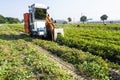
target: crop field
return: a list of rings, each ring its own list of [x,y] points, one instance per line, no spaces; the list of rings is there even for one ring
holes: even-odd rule
[[[77,69],[77,73],[80,75],[84,75],[88,76],[90,80],[94,79],[101,80],[115,80],[113,79],[119,80],[120,79],[120,75],[112,75],[111,73],[113,68],[114,69],[118,71],[120,70],[119,62],[120,60],[119,43],[120,45],[119,38],[120,30],[120,26],[119,24],[107,25],[106,26],[101,24],[97,25],[98,24],[80,24],[80,27],[76,27],[77,24],[65,24],[64,27],[65,35],[64,37],[60,36],[58,36],[58,41],[56,42],[58,43],[45,40],[43,40],[35,38],[31,38],[28,34],[24,33],[24,30],[23,25],[12,24],[14,25],[4,25],[0,26],[0,76],[0,80],[7,80],[5,79],[12,80],[63,80],[74,80],[74,78],[70,75],[56,63],[56,61],[51,60],[48,56],[43,53],[45,52],[40,52],[38,48],[36,46],[42,47],[43,48],[55,55],[59,57],[63,60],[67,62],[72,64]]]
[[[102,58],[107,59],[113,62],[120,64],[120,24],[109,24],[105,25],[101,24],[83,24],[79,27],[76,27],[75,24],[73,25],[65,25],[65,37],[59,37],[58,42],[61,44],[71,47],[76,48],[80,50],[82,50],[86,52],[89,52],[95,55],[102,56]]]
[[[73,77],[72,77],[64,70],[60,67],[59,66],[55,61],[51,60],[48,56],[43,53],[45,52],[40,52],[35,45],[30,42],[26,41],[31,39],[26,35],[19,32],[19,31],[23,31],[23,24],[22,26],[20,25],[3,25],[1,26],[0,27],[0,80],[73,80]]]

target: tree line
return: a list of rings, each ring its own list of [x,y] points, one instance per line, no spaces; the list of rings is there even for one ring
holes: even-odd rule
[[[20,23],[20,20],[18,18],[8,17],[4,17],[4,16],[0,14],[0,24],[9,23],[7,24],[19,23]]]
[[[107,20],[108,16],[105,14],[100,17],[100,18],[103,22],[103,24],[105,24],[105,20]],[[83,15],[85,16],[81,16],[80,19],[80,21],[83,22],[83,25],[85,21],[86,23],[87,19],[88,21],[87,16]],[[70,17],[67,18],[69,23],[70,22],[72,21],[72,18]]]

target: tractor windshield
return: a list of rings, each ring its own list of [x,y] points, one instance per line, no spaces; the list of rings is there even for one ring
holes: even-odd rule
[[[38,20],[45,20],[46,18],[46,9],[44,9],[36,8],[35,11],[35,19]]]

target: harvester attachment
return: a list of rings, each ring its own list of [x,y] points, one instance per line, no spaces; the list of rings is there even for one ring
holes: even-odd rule
[[[63,28],[55,28],[54,31],[54,41],[58,40],[57,39],[58,34],[62,35],[63,37],[64,35],[64,33]]]

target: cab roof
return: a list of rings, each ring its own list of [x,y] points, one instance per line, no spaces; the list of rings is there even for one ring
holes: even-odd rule
[[[43,5],[45,4],[36,3],[34,4],[33,5],[32,3],[31,8],[40,8],[47,9],[47,6]]]

